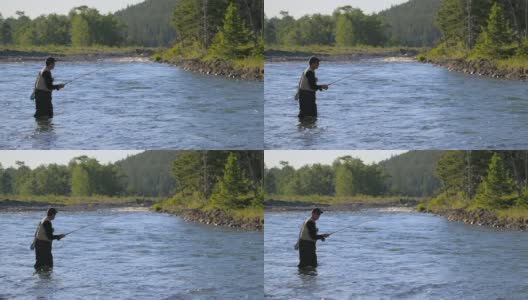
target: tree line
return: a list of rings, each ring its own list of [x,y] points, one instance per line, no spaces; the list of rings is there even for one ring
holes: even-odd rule
[[[249,206],[258,207],[262,206],[263,196],[262,184],[263,174],[263,151],[146,151],[111,164],[101,164],[96,159],[85,156],[80,156],[73,159],[66,165],[52,164],[39,166],[32,169],[19,160],[15,167],[3,168],[0,164],[0,195],[13,196],[45,196],[49,195],[72,196],[134,196],[171,197],[175,195],[179,199],[193,199],[221,207],[234,208],[241,208]]]
[[[40,16],[34,19],[29,18],[23,11],[16,12],[17,17],[12,17],[5,19],[0,16],[0,44],[9,45],[22,45],[26,46],[33,45],[39,46],[46,45],[61,45],[84,46],[102,45],[109,46],[119,46],[124,44],[126,39],[126,28],[125,24],[112,14],[102,15],[96,9],[85,6],[80,6],[72,9],[68,15],[49,14]]]
[[[236,209],[248,207],[263,207],[263,192],[262,188],[263,172],[263,151],[180,151],[172,166],[172,172],[177,183],[176,188],[177,195],[171,200],[175,202],[194,200],[199,202],[203,205],[208,205],[220,208]]]
[[[25,163],[20,161],[16,162],[16,167],[4,168],[0,167],[0,194],[7,195],[32,196],[57,195],[68,196],[92,196],[96,195],[113,196],[120,196],[125,194],[126,177],[122,171],[116,166],[112,164],[104,165],[100,164],[97,160],[86,156],[81,156],[71,160],[68,165],[60,165],[56,164],[42,165],[34,169],[29,168]]]
[[[379,165],[366,165],[359,159],[348,156],[344,156],[336,159],[332,165],[315,164],[311,165],[306,165],[298,169],[291,166],[286,162],[281,162],[281,167],[274,167],[270,169],[265,168],[265,174],[264,185],[266,194],[293,195],[316,195],[339,196],[349,196],[364,195],[379,196],[384,194],[388,189],[385,183],[387,175]]]
[[[267,194],[290,195],[297,195],[354,196],[359,195],[386,196],[430,197],[437,194],[442,182],[437,177],[435,171],[437,162],[443,155],[445,151],[410,151],[382,161],[376,164],[366,165],[359,159],[348,156],[337,158],[332,165],[314,164],[295,169],[286,162],[281,162],[281,167],[265,168],[265,190]]]
[[[525,207],[528,203],[528,151],[448,151],[438,162],[436,169],[437,176],[442,182],[441,195],[432,203],[453,207],[477,207],[497,209],[502,209],[517,206]]]
[[[277,45],[296,46],[317,45],[340,46],[344,47],[362,45],[380,46],[385,45],[389,42],[388,33],[388,26],[380,16],[375,14],[371,15],[364,14],[360,9],[349,6],[343,6],[336,9],[332,15],[324,15],[320,14],[306,15],[298,19],[293,18],[287,11],[280,12],[281,17],[274,17],[269,19],[265,17],[265,39],[266,45]]]
[[[509,0],[444,0],[441,5],[436,18],[436,23],[442,35],[441,44],[448,49],[456,49],[470,52],[472,57],[495,58],[504,58],[516,55],[524,56],[528,54],[528,0],[513,1]],[[443,47],[436,51],[446,51]]]

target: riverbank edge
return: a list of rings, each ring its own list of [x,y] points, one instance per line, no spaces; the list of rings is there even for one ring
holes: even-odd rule
[[[410,199],[401,199],[397,201],[387,202],[356,203],[328,204],[300,201],[296,201],[272,199],[269,199],[264,202],[264,210],[270,212],[306,211],[309,211],[314,208],[317,207],[325,211],[357,211],[365,209],[397,208],[408,208],[414,210],[414,209],[419,201]]]
[[[264,217],[256,217],[241,219],[235,219],[234,216],[227,211],[219,209],[215,209],[205,210],[197,208],[179,208],[162,209],[164,208],[153,209],[154,211],[166,213],[178,216],[189,222],[198,223],[208,225],[225,227],[243,230],[246,231],[264,231]]]
[[[150,209],[155,202],[155,200],[139,198],[127,201],[115,202],[108,201],[103,203],[93,202],[85,202],[68,204],[48,202],[46,201],[24,200],[12,199],[6,199],[0,200],[0,211],[16,212],[29,211],[43,211],[51,207],[57,208],[60,211],[91,211],[101,209],[124,208],[141,208]]]
[[[155,55],[153,60],[160,63],[164,63],[176,66],[188,71],[205,75],[221,76],[233,79],[239,79],[249,81],[264,81],[264,67],[254,68],[236,68],[232,62],[221,60],[206,60],[195,58],[181,58],[165,59]]]
[[[470,225],[483,226],[501,229],[524,231],[528,231],[528,218],[516,218],[510,219],[498,216],[496,213],[490,210],[481,208],[470,210],[460,208],[458,209],[448,209],[430,210],[425,212],[444,217],[449,221],[462,223]]]
[[[378,51],[367,50],[363,51],[359,50],[335,54],[329,54],[316,51],[312,52],[304,51],[294,51],[286,50],[268,49],[264,51],[264,56],[265,62],[280,62],[307,61],[312,56],[316,56],[323,61],[339,62],[346,61],[355,61],[367,59],[392,58],[392,57],[399,58],[407,58],[415,60],[420,51],[413,49],[399,48],[401,49],[384,51],[381,49]]]
[[[423,56],[419,61],[446,68],[451,72],[459,72],[472,75],[484,76],[486,77],[503,79],[525,81],[528,79],[528,71],[522,68],[514,69],[501,69],[494,63],[488,60],[484,59],[468,60],[460,58],[454,59],[431,59]]]
[[[99,51],[96,49],[89,51],[77,53],[62,53],[55,51],[37,51],[17,50],[6,48],[0,50],[0,62],[15,62],[44,61],[46,58],[51,56],[57,59],[57,61],[73,62],[78,61],[94,61],[106,59],[132,58],[136,58],[144,60],[151,60],[152,55],[154,55],[155,51],[151,49],[138,48],[133,50],[119,50],[121,49]]]

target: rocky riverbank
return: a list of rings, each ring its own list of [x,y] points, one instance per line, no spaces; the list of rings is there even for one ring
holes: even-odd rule
[[[154,50],[137,48],[139,49],[127,50],[122,50],[116,49],[115,51],[109,50],[99,51],[95,49],[88,51],[82,51],[63,49],[59,51],[25,51],[6,49],[0,49],[0,62],[16,62],[43,61],[48,57],[53,56],[59,61],[75,62],[76,61],[94,61],[106,59],[115,59],[126,58],[146,60],[150,60],[152,55],[154,54]],[[66,53],[69,51],[73,53]]]
[[[497,214],[489,210],[483,209],[468,210],[462,209],[451,209],[447,210],[437,211],[431,213],[446,217],[450,221],[461,222],[467,224],[481,226],[486,226],[496,228],[501,228],[511,230],[519,230],[524,231],[528,230],[528,219],[524,218],[507,219],[497,216]]]
[[[189,71],[207,75],[222,76],[235,79],[250,80],[259,81],[264,79],[264,67],[258,68],[236,68],[233,63],[220,60],[213,60],[207,61],[199,59],[178,59],[169,61],[159,60],[158,61],[175,65],[180,67],[187,71]]]
[[[469,61],[462,59],[454,59],[438,61],[426,60],[423,61],[427,63],[432,63],[446,68],[450,71],[462,72],[467,74],[483,76],[495,78],[502,78],[512,80],[524,80],[528,79],[528,70],[520,68],[513,70],[501,69],[494,63],[484,59]]]
[[[315,55],[324,61],[333,61],[337,62],[344,61],[356,61],[366,59],[393,58],[403,58],[414,59],[418,53],[418,51],[413,49],[405,49],[401,49],[384,51],[386,50],[381,49],[378,51],[357,51],[346,53],[336,54],[316,53],[301,51],[286,51],[269,49],[264,52],[265,60],[270,62],[303,61],[307,61],[310,57]]]
[[[234,218],[232,214],[223,210],[217,209],[208,210],[194,209],[186,209],[182,208],[180,209],[162,210],[165,212],[173,214],[182,217],[185,221],[217,226],[241,229],[251,231],[262,231],[264,228],[264,218],[262,217],[242,219]]]
[[[265,201],[265,205],[264,207],[266,211],[308,211],[316,207],[320,208],[324,211],[356,211],[365,209],[397,207],[404,208],[414,208],[418,202],[418,201],[410,199],[400,199],[395,201],[379,203],[371,202],[373,203],[355,203],[333,204],[325,204],[296,201],[287,201],[270,199]]]
[[[0,211],[18,212],[21,211],[43,211],[50,207],[54,207],[63,211],[88,211],[100,209],[125,208],[142,208],[149,209],[154,203],[154,201],[147,199],[141,199],[137,199],[120,202],[106,202],[102,203],[98,202],[71,203],[71,204],[54,203],[42,201],[20,200],[6,199],[0,200]]]

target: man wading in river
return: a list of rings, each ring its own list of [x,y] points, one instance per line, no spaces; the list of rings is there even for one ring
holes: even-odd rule
[[[41,220],[37,227],[35,234],[34,240],[30,248],[35,250],[36,258],[36,262],[34,266],[37,271],[42,270],[51,269],[53,266],[53,257],[51,252],[52,248],[52,240],[60,240],[66,236],[63,234],[57,235],[53,235],[53,229],[51,221],[55,219],[57,212],[56,208],[49,208],[47,211],[47,216]]]
[[[302,120],[309,117],[313,118],[317,118],[316,91],[328,90],[329,85],[317,85],[318,80],[315,75],[315,70],[319,68],[319,64],[320,60],[316,57],[311,57],[309,61],[309,66],[303,73],[299,82],[298,93],[296,98],[299,102],[300,111],[298,117]]]
[[[298,246],[300,262],[298,266],[300,268],[311,267],[316,268],[318,264],[317,262],[316,247],[316,241],[319,239],[323,241],[331,235],[327,234],[317,235],[318,230],[316,226],[316,222],[319,218],[322,213],[322,210],[318,208],[314,208],[312,211],[311,217],[307,218],[302,227],[299,236],[299,240],[296,249]]]
[[[52,57],[46,58],[46,65],[39,73],[36,79],[34,89],[34,94],[36,106],[36,112],[34,116],[36,118],[52,118],[53,116],[52,94],[52,90],[59,90],[64,88],[65,84],[53,85],[53,78],[51,72],[54,69],[56,60]]]

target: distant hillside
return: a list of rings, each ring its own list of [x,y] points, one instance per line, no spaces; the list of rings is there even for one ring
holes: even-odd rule
[[[116,16],[122,20],[127,26],[128,33],[127,43],[131,45],[136,45],[150,47],[169,46],[171,41],[175,39],[176,33],[171,24],[173,12],[178,0],[147,0],[139,4],[128,7],[115,13]]]
[[[161,196],[171,196],[175,188],[175,181],[171,174],[172,163],[175,159],[177,155],[177,151],[147,151],[136,155],[130,156],[123,160],[116,162],[115,165],[119,166],[124,172],[128,178],[127,183],[127,192],[130,194],[154,197]]]
[[[434,21],[442,0],[411,0],[407,2],[390,8],[379,13],[391,27],[389,31],[391,36],[391,40],[397,44],[411,46],[432,46],[434,42],[441,37],[439,30],[434,25]]]
[[[390,194],[414,196],[432,196],[435,191],[441,187],[441,182],[435,177],[434,172],[438,159],[443,155],[444,151],[412,151],[396,156],[381,162],[379,164],[391,177],[389,180]]]

